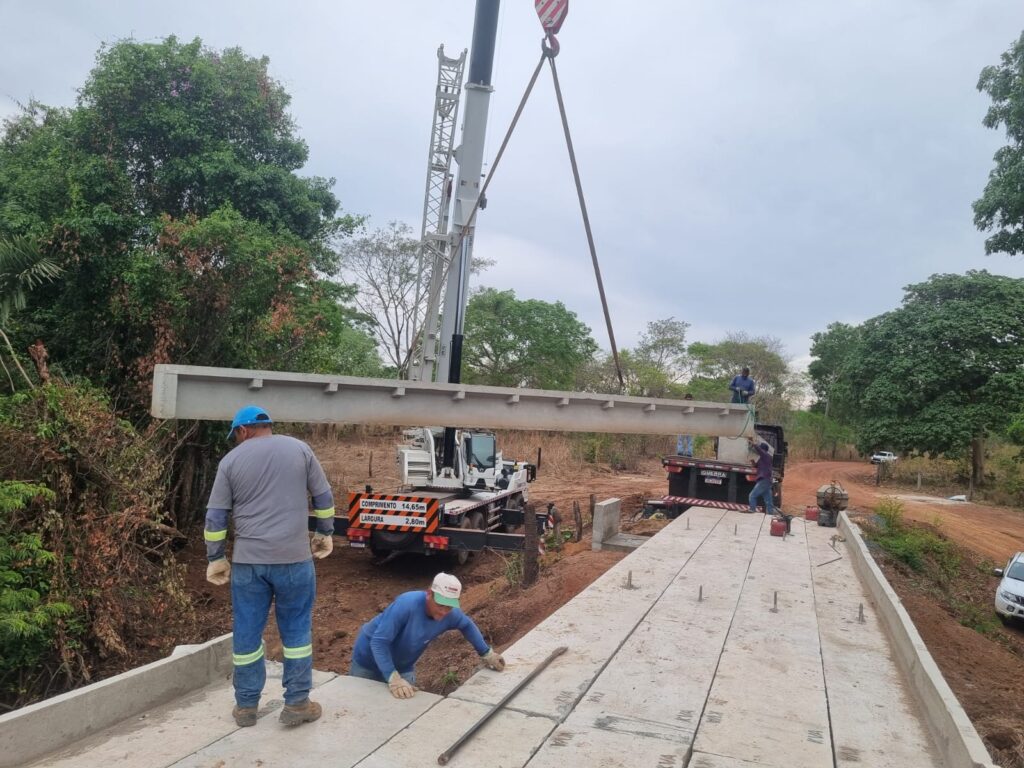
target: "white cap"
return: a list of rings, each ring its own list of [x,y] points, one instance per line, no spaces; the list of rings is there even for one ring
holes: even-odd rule
[[[439,604],[452,607],[459,607],[459,598],[461,594],[462,588],[461,582],[453,575],[442,572],[436,575],[431,586],[435,601]]]

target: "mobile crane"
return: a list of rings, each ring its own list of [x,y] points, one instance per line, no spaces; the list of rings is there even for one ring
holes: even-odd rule
[[[367,491],[349,494],[346,534],[352,547],[369,547],[377,557],[388,557],[401,552],[430,552],[452,549],[460,565],[484,546],[519,549],[523,545],[519,537],[491,538],[467,532],[500,533],[523,523],[523,509],[528,498],[528,483],[535,478],[535,466],[502,458],[494,432],[446,426],[405,430],[406,443],[398,446],[397,458],[401,487],[397,495]],[[443,46],[438,50],[438,74],[421,233],[420,275],[428,258],[432,261],[420,342],[409,376],[410,380],[460,383],[463,333],[482,167],[500,0],[477,0],[465,101],[465,116],[460,147],[453,148],[465,51],[459,59],[444,57]],[[439,327],[437,323],[442,282],[447,282]],[[459,171],[453,187],[451,160],[458,161]]]

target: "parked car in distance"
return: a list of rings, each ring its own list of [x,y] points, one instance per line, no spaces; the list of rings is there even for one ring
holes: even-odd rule
[[[880,451],[873,454],[870,459],[872,464],[878,464],[882,463],[895,462],[898,458],[894,453],[887,451]]]
[[[1014,618],[1024,619],[1024,552],[1018,552],[1010,558],[1005,569],[994,568],[993,574],[1002,577],[996,591],[994,602],[996,613],[1005,624]]]

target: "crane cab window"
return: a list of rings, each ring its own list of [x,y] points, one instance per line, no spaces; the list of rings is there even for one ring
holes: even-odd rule
[[[473,465],[479,470],[494,469],[496,461],[496,440],[494,435],[482,433],[477,433],[465,436],[464,441],[466,451],[467,463]]]

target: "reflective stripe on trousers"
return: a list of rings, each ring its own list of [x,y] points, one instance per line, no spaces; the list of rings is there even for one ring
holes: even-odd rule
[[[269,565],[233,563],[231,577],[233,616],[233,650],[235,699],[239,707],[257,707],[266,679],[266,670],[262,637],[273,601],[275,609],[275,616],[284,649],[283,680],[286,705],[298,704],[306,700],[312,685],[312,608],[315,597],[315,574],[312,559],[298,563]]]

